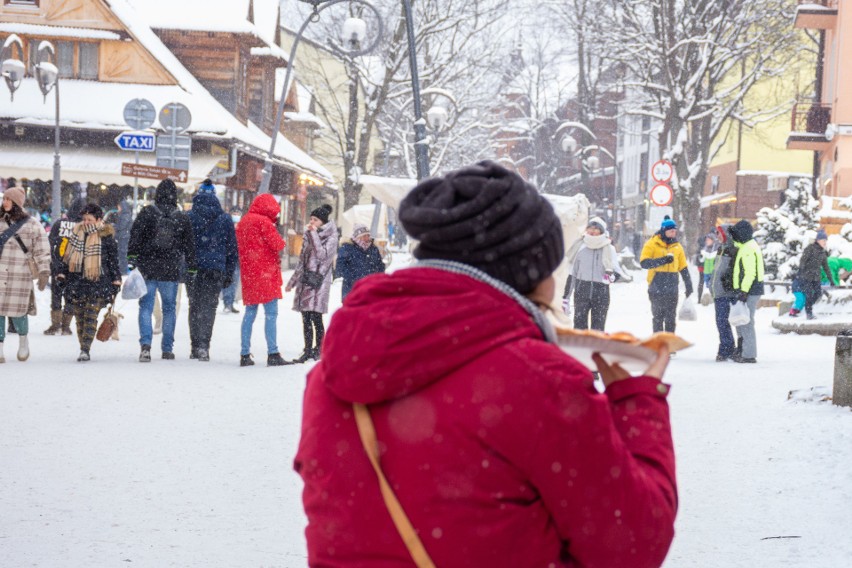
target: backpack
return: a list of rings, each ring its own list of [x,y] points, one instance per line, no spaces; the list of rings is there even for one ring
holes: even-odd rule
[[[177,241],[180,230],[179,218],[173,213],[159,211],[161,210],[155,206],[151,206],[160,214],[157,218],[154,234],[149,243],[151,248],[160,251],[170,250],[177,247]]]

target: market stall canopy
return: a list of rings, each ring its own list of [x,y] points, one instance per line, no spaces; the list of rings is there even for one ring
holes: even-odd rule
[[[376,206],[371,204],[365,205],[357,205],[345,211],[340,218],[341,238],[341,243],[351,238],[352,232],[355,224],[361,223],[370,229]],[[385,239],[388,237],[387,232],[387,206],[381,205],[378,229],[375,234],[370,235],[374,238]]]
[[[61,148],[61,177],[64,182],[103,184],[132,185],[134,178],[121,175],[122,162],[134,162],[134,153],[83,146],[72,146],[66,145]],[[51,147],[40,145],[9,143],[4,142],[0,156],[0,171],[4,177],[34,180],[38,179],[47,181],[53,179],[53,151]],[[197,184],[207,177],[222,157],[206,154],[192,153],[187,184]],[[154,155],[140,154],[140,164],[156,165]],[[146,186],[156,185],[160,181],[140,179],[140,185]]]
[[[385,177],[369,175],[360,175],[359,182],[365,191],[382,203],[394,209],[398,209],[399,205],[408,192],[418,184],[417,179]]]

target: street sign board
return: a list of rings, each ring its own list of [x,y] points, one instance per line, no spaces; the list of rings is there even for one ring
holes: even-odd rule
[[[155,137],[154,133],[129,131],[123,132],[117,136],[114,140],[117,146],[121,149],[126,151],[151,152],[155,152]]]
[[[149,165],[124,162],[122,164],[121,174],[125,176],[159,180],[170,179],[177,182],[184,183],[188,180],[188,171]]]
[[[165,104],[159,114],[159,120],[162,128],[168,132],[180,133],[189,128],[192,118],[189,109],[183,104],[176,102]]]
[[[650,201],[657,206],[669,206],[673,200],[674,195],[670,186],[661,183],[654,186],[650,191]]]
[[[132,128],[136,130],[143,130],[149,128],[154,122],[157,116],[157,114],[154,106],[149,100],[138,98],[128,102],[124,109],[123,114],[125,122]]]
[[[670,182],[674,174],[674,170],[671,162],[664,160],[658,160],[652,167],[651,171],[653,180],[659,183],[666,183]]]
[[[192,140],[190,136],[172,134],[163,135],[157,136],[157,165],[164,167],[188,170],[190,161]]]

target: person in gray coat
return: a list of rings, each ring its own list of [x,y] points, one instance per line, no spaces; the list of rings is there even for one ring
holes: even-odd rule
[[[717,240],[719,244],[711,280],[709,284],[709,290],[713,298],[717,330],[719,337],[719,347],[717,352],[716,361],[721,362],[734,358],[737,349],[729,319],[732,300],[738,295],[733,288],[733,263],[738,252],[730,234],[731,224],[717,226]],[[742,348],[742,338],[738,342],[740,352]]]
[[[609,285],[613,281],[617,260],[610,240],[606,232],[606,223],[596,216],[589,221],[584,236],[569,250],[570,271],[564,295],[566,299],[573,288],[574,312],[574,329],[593,329],[603,332],[610,303],[610,294]]]
[[[333,263],[338,247],[338,231],[334,221],[329,219],[332,209],[330,205],[324,204],[311,212],[310,221],[306,228],[298,265],[286,288],[287,293],[295,288],[294,310],[302,313],[305,350],[293,363],[304,363],[310,359],[319,360],[321,343],[325,333],[322,315],[328,312],[330,289],[333,279]]]

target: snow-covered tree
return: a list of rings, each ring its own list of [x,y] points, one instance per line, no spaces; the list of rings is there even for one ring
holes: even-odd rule
[[[757,229],[754,236],[762,245],[766,275],[767,279],[791,280],[797,272],[802,251],[814,238],[819,225],[820,202],[812,196],[812,185],[810,180],[802,179],[786,190],[784,196],[784,202],[777,208],[764,207],[757,214]]]
[[[675,214],[684,221],[686,243],[696,243],[700,226],[700,200],[710,163],[724,142],[726,130],[733,120],[748,125],[774,117],[787,109],[791,101],[778,105],[745,105],[744,101],[754,85],[765,78],[777,76],[801,48],[802,42],[791,24],[790,12],[796,3],[792,0],[611,0],[617,13],[608,32],[610,56],[626,67],[625,86],[643,94],[627,112],[659,119],[662,125],[659,135],[663,156],[673,163],[676,173],[672,183],[675,194]]]

